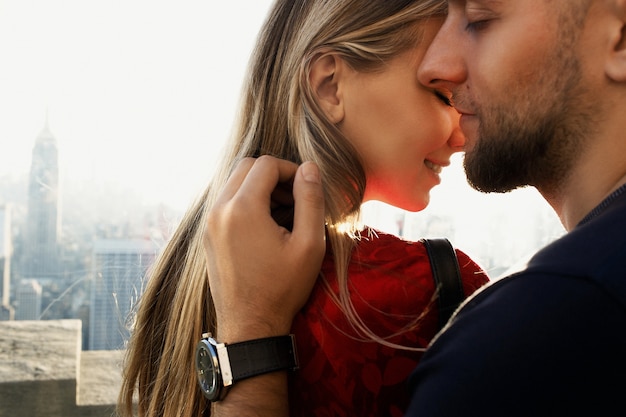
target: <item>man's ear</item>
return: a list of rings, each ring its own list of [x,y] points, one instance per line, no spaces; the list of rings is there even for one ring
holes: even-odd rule
[[[608,77],[615,82],[626,82],[626,0],[611,0],[612,6],[613,19],[616,19],[615,29],[612,33],[611,44],[612,49],[606,65],[606,72]]]
[[[344,111],[341,86],[341,74],[343,70],[343,62],[336,54],[330,53],[321,53],[314,57],[310,66],[309,75],[309,80],[314,97],[320,107],[324,112],[329,121],[334,124],[340,123],[344,117]]]

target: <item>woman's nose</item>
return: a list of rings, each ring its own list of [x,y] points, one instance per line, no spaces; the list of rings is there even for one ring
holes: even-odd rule
[[[447,142],[449,147],[455,152],[460,152],[464,150],[466,139],[464,134],[459,125],[460,115],[455,110],[455,115],[451,117],[453,117],[453,128],[450,136]]]

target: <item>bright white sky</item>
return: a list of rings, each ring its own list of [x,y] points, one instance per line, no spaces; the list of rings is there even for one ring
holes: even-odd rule
[[[50,129],[58,141],[62,171],[67,183],[73,178],[122,181],[129,187],[138,189],[155,199],[160,198],[172,205],[183,207],[209,177],[218,151],[230,128],[244,71],[255,36],[270,4],[269,0],[227,1],[206,0],[0,0],[0,175],[28,173],[33,143],[43,127],[48,111]]]
[[[270,4],[270,0],[0,0],[0,176],[25,174],[29,171],[32,147],[49,113],[49,127],[58,142],[63,180],[68,185],[76,179],[103,182],[116,182],[136,191],[152,202],[161,202],[183,210],[209,179],[224,140],[229,133],[246,64],[257,32]],[[443,177],[444,184],[433,191],[433,201],[427,212],[455,217],[455,243],[473,253],[488,252],[502,236],[494,237],[487,229],[496,227],[509,241],[524,241],[523,231],[534,230],[535,214],[550,211],[534,190],[524,190],[503,196],[485,196],[468,189],[457,157],[455,166],[447,169]],[[381,228],[394,229],[394,216],[385,211],[379,216]]]

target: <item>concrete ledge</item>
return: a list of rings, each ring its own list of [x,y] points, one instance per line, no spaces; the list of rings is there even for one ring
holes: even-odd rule
[[[80,377],[78,385],[79,390],[77,402],[79,406],[90,405],[110,405],[116,403],[121,385],[121,379],[123,351],[84,351],[81,356]]]
[[[78,368],[81,346],[81,320],[52,320],[50,321],[10,321],[0,322],[0,382],[17,381],[62,380],[76,380],[78,375]]]
[[[77,320],[52,320],[50,321],[8,321],[0,322],[0,417],[30,417],[34,416],[67,417],[111,417],[115,415],[115,406],[121,382],[121,365],[124,351],[89,351],[81,352],[81,322]]]

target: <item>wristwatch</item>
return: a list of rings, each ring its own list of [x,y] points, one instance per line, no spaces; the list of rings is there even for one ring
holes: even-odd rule
[[[231,387],[234,383],[247,378],[281,370],[297,370],[298,366],[294,335],[290,335],[271,337],[230,344],[219,343],[206,332],[196,347],[195,360],[198,382],[205,397],[212,402],[223,400]]]

